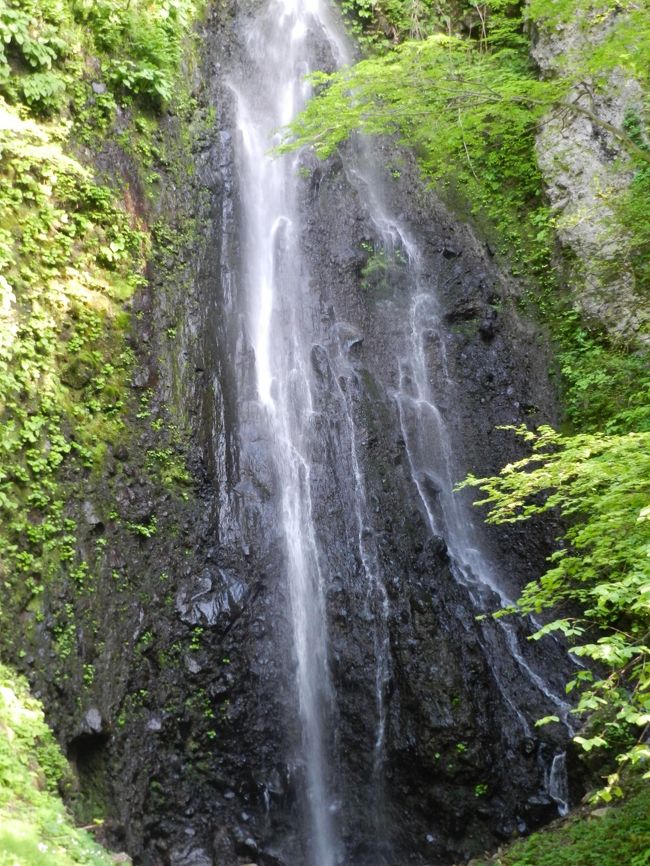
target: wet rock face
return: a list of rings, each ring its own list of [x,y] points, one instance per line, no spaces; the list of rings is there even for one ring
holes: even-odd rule
[[[221,622],[222,627],[231,626],[244,609],[247,589],[243,584],[220,568],[214,574],[207,568],[200,576],[181,585],[176,598],[176,610],[181,621],[191,625],[203,624],[210,627],[218,626]]]
[[[197,92],[201,110],[216,109],[216,126],[196,137],[186,189],[170,178],[160,206],[180,215],[198,213],[196,234],[179,253],[174,271],[163,249],[151,265],[149,288],[138,301],[146,342],[134,337],[143,376],[133,381],[136,392],[152,387],[154,406],[172,405],[186,436],[194,487],[188,500],[159,491],[142,471],[153,434],[145,430],[114,452],[108,473],[79,502],[89,550],[101,534],[104,553],[93,593],[84,595],[75,651],[62,665],[51,657],[61,609],[75,589],[49,600],[32,673],[52,709],[52,720],[79,766],[83,790],[100,790],[109,841],[129,851],[142,866],[304,866],[307,842],[301,828],[305,768],[301,755],[277,484],[267,427],[257,405],[253,364],[241,291],[241,225],[231,93],[224,82],[240,54],[246,5],[217,12],[205,34],[205,67]],[[409,331],[410,278],[404,249],[387,249],[352,171],[353,149],[343,159],[319,165],[306,157],[299,190],[308,273],[309,358],[314,402],[311,460],[313,507],[325,579],[333,701],[327,712],[331,806],[340,834],[341,863],[359,866],[455,862],[557,813],[544,789],[544,774],[560,731],[545,742],[527,734],[508,700],[527,707],[527,718],[547,714],[539,693],[513,664],[504,631],[476,620],[471,592],[454,577],[445,541],[430,534],[422,499],[414,485],[395,397]],[[439,292],[441,328],[425,334],[427,371],[454,444],[458,472],[491,473],[516,455],[515,443],[495,425],[550,420],[555,409],[541,336],[514,313],[513,288],[502,279],[482,244],[423,191],[416,172],[406,159],[399,180],[391,180],[386,197],[421,249],[421,292]],[[538,571],[546,550],[544,532],[486,531],[482,541],[500,566],[500,580],[510,593]],[[563,670],[557,648],[534,645],[525,658],[559,688]],[[124,523],[158,529],[149,535],[119,531],[113,510]],[[424,478],[425,500],[436,509],[436,478]],[[164,337],[172,323],[179,334],[172,353]],[[94,681],[83,686],[84,665],[93,661]],[[360,504],[357,470],[364,478],[364,501]]]
[[[341,163],[318,166],[319,185],[303,190],[310,212],[305,231],[313,290],[319,310],[312,317],[323,324],[313,369],[322,389],[322,410],[331,427],[340,401],[331,398],[335,383],[343,389],[353,409],[367,489],[370,530],[378,567],[388,595],[387,633],[389,673],[383,688],[387,715],[381,779],[373,775],[376,729],[375,665],[370,650],[378,641],[372,625],[380,611],[368,599],[367,577],[346,549],[337,551],[338,572],[330,593],[332,664],[338,707],[338,750],[344,799],[340,818],[350,863],[401,862],[425,863],[458,860],[555,815],[557,809],[543,789],[543,766],[554,750],[523,731],[498,682],[513,684],[517,702],[534,718],[544,703],[512,660],[503,632],[489,624],[478,626],[470,594],[452,575],[444,541],[431,537],[414,486],[395,401],[401,355],[405,352],[409,299],[405,259],[398,250],[387,251],[379,233],[373,229],[363,199]],[[545,351],[540,335],[519,320],[512,309],[512,287],[505,283],[476,239],[419,190],[416,172],[407,165],[386,196],[423,252],[421,291],[439,291],[444,333],[434,329],[425,339],[430,374],[456,450],[458,481],[466,471],[489,473],[515,457],[513,441],[493,428],[499,424],[537,423],[553,415],[553,397],[546,378]],[[533,538],[511,531],[486,533],[482,541],[499,563],[501,584],[510,594],[540,567],[544,550],[544,532]],[[560,694],[562,681],[548,667],[564,665],[557,648],[546,646],[533,662]],[[443,352],[454,388],[443,387],[440,358]],[[337,492],[339,509],[355,495],[340,479],[345,493]],[[323,543],[326,550],[338,549],[335,533]],[[340,466],[346,459],[341,453],[330,462]],[[334,502],[322,512],[337,511]]]

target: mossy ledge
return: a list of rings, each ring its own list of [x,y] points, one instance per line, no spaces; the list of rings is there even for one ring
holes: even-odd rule
[[[578,809],[567,819],[557,821],[549,827],[503,849],[490,857],[472,860],[467,866],[573,866],[578,863],[582,866],[646,866],[650,861],[650,791],[637,780],[631,782],[631,789],[627,800],[614,806],[584,807]]]
[[[177,302],[188,279],[187,248],[193,245],[201,208],[196,196],[167,208],[166,191],[188,183],[193,171],[192,149],[215,120],[195,99],[202,4],[187,0],[143,3],[11,0],[0,8],[0,331],[0,576],[4,593],[0,609],[0,650],[3,660],[26,673],[73,765],[71,770],[43,719],[40,704],[9,668],[2,668],[3,811],[0,862],[10,864],[113,863],[85,832],[77,832],[57,795],[63,794],[76,820],[102,837],[104,816],[111,811],[98,744],[106,739],[106,725],[125,729],[130,708],[140,707],[147,689],[127,686],[150,642],[151,628],[136,626],[148,581],[140,563],[160,533],[173,544],[196,485],[187,464],[188,443],[181,394]],[[104,639],[112,628],[131,635],[119,667]],[[151,333],[152,282],[156,281],[158,331]],[[167,572],[160,566],[155,589],[171,594]],[[91,730],[97,717],[102,731]]]
[[[74,777],[50,729],[45,722],[41,705],[30,695],[26,681],[0,664],[0,863],[6,866],[110,866],[118,862],[127,864],[131,862],[126,854],[112,855],[99,846],[91,834],[99,825],[86,829],[78,829],[61,801],[60,792],[65,789],[70,795],[74,790]]]

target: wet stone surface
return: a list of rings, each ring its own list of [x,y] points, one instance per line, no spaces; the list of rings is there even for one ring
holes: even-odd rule
[[[182,584],[176,596],[176,610],[181,620],[189,625],[230,626],[241,615],[246,599],[247,587],[223,569],[213,570],[205,569],[199,578]]]

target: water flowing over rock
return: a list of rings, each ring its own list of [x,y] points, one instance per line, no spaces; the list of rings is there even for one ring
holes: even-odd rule
[[[496,425],[545,422],[555,415],[544,337],[516,314],[515,287],[498,271],[487,247],[424,188],[411,160],[388,143],[354,141],[324,164],[307,151],[275,159],[268,155],[277,131],[311,95],[305,73],[350,62],[350,50],[335,11],[322,0],[249,0],[215,5],[205,31],[204,68],[195,88],[200,109],[213,125],[196,141],[185,185],[167,177],[160,206],[199,213],[200,233],[182,253],[183,280],[169,274],[165,250],[152,264],[149,285],[141,294],[135,326],[147,331],[151,357],[140,358],[155,403],[180,405],[191,440],[189,463],[197,488],[182,514],[165,516],[166,503],[154,503],[138,476],[136,443],[113,455],[121,490],[104,510],[148,531],[156,516],[159,528],[112,549],[110,520],[103,526],[102,496],[87,499],[88,545],[107,540],[107,574],[84,602],[93,613],[96,630],[77,636],[82,653],[103,644],[90,701],[77,709],[70,686],[50,682],[57,725],[88,786],[107,805],[107,836],[144,866],[387,866],[459,862],[556,815],[569,799],[562,757],[569,731],[563,687],[570,662],[553,640],[528,641],[535,624],[480,616],[508,603],[541,568],[552,531],[546,526],[485,528],[465,495],[451,492],[468,471],[491,473],[517,455],[517,444]],[[155,367],[171,320],[179,331],[169,373]],[[552,714],[561,722],[538,730],[534,719]]]
[[[530,645],[524,625],[475,619],[475,615],[509,603],[526,557],[505,549],[512,541],[483,533],[465,498],[451,491],[469,467],[490,465],[485,453],[495,420],[517,421],[534,401],[524,391],[544,394],[543,373],[533,353],[508,362],[501,333],[515,326],[505,298],[507,290],[474,239],[425,197],[415,200],[411,169],[400,183],[378,169],[386,154],[364,142],[350,146],[342,159],[317,166],[308,153],[273,159],[268,153],[277,129],[290,120],[310,94],[303,77],[314,68],[331,68],[351,59],[342,30],[325,4],[275,0],[238,11],[235,40],[219,70],[218,92],[233,125],[231,189],[235,205],[222,247],[238,250],[226,268],[239,330],[234,344],[237,400],[238,529],[272,589],[271,652],[264,673],[282,693],[282,710],[272,748],[274,766],[258,767],[258,778],[280,777],[272,787],[263,781],[264,830],[257,819],[233,843],[250,851],[257,836],[261,856],[316,866],[427,861],[466,854],[513,826],[539,820],[540,803],[555,808],[546,788],[555,746],[537,741],[532,722],[543,709],[566,720],[557,742],[566,736],[568,706],[562,697],[560,650],[552,644]],[[478,376],[490,385],[490,404],[476,393]]]

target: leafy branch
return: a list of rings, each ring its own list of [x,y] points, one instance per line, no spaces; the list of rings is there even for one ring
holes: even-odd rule
[[[478,488],[484,496],[475,504],[489,507],[487,521],[496,524],[518,522],[555,509],[569,526],[557,551],[550,558],[548,571],[524,588],[516,609],[525,614],[551,608],[560,611],[577,603],[585,612],[581,620],[559,616],[542,628],[535,637],[554,631],[561,632],[573,646],[572,652],[608,672],[599,677],[590,670],[580,671],[566,690],[582,690],[576,713],[594,713],[589,723],[590,736],[575,738],[585,749],[624,745],[618,762],[636,762],[650,758],[646,740],[650,723],[650,482],[650,432],[630,432],[612,435],[600,433],[565,436],[545,426],[534,433],[521,426],[514,431],[531,446],[531,454],[503,468],[498,476],[480,479],[470,475],[461,486]]]

